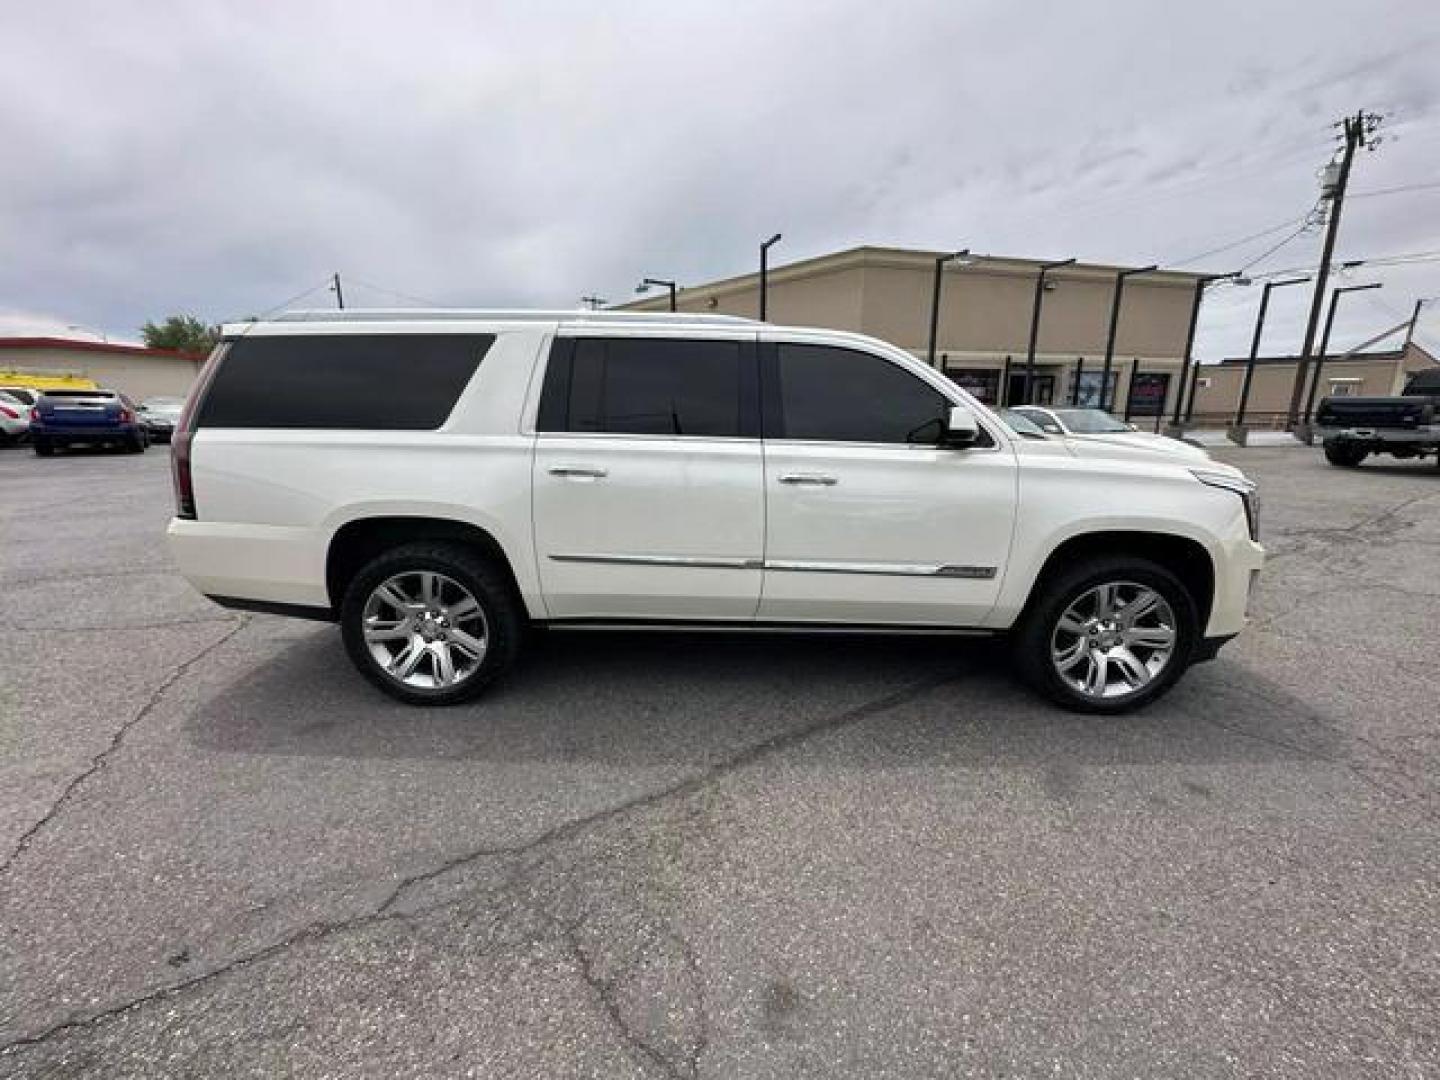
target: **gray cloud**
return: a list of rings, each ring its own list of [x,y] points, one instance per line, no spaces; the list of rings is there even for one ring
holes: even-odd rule
[[[259,313],[341,269],[354,303],[395,304],[372,285],[450,304],[571,306],[586,291],[622,300],[643,273],[698,281],[751,269],[757,240],[780,229],[786,259],[859,243],[895,243],[1122,262],[1172,262],[1306,212],[1337,115],[1361,106],[1387,109],[1398,138],[1356,166],[1355,191],[1431,180],[1440,140],[1440,80],[1432,60],[1438,20],[1426,1],[1292,6],[1218,3],[1189,8],[1140,2],[960,5],[907,3],[533,5],[148,2],[144,5],[58,2],[7,11],[0,58],[0,305],[7,325],[47,318],[129,334],[144,319],[186,309],[214,319]],[[1440,189],[1353,201],[1341,240],[1343,256],[1440,249]],[[1234,290],[1209,304],[1201,344],[1208,356],[1242,348],[1259,290]],[[1388,305],[1407,310],[1413,295],[1440,293],[1433,265],[1383,272]],[[1274,347],[1298,343],[1304,297],[1276,297]],[[1347,309],[1336,338],[1356,338],[1389,319],[1368,296]],[[1319,241],[1302,237],[1259,268],[1313,262]],[[1208,263],[1228,270],[1266,249],[1260,241]]]

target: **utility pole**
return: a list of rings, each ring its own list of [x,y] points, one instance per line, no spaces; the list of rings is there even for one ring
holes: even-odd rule
[[[1051,270],[1072,264],[1077,260],[1073,258],[1049,262],[1040,264],[1035,286],[1030,331],[1027,350],[1024,387],[1024,400],[1021,404],[1032,404],[1036,347],[1047,274]]]
[[[343,292],[342,292],[340,276],[337,272],[332,275],[332,289],[336,295],[338,309],[344,310]]]
[[[768,250],[782,239],[782,233],[776,233],[760,245],[759,308],[759,321],[766,321],[768,312]]]
[[[1158,268],[1154,264],[1141,268],[1122,269],[1117,272],[1115,284],[1113,289],[1106,348],[1100,383],[1099,408],[1106,409],[1111,371],[1121,308],[1121,302],[1126,279],[1133,275],[1153,271]]]
[[[947,262],[956,261],[963,265],[968,261],[969,248],[936,257],[933,276],[928,348],[927,353],[927,363],[933,368],[935,364],[938,331],[939,313],[944,266]]]
[[[1381,116],[1362,110],[1342,121],[1343,145],[1338,163],[1333,161],[1325,169],[1321,199],[1330,203],[1326,234],[1302,348],[1286,420],[1286,430],[1295,430],[1309,370],[1309,364],[1323,303],[1355,151],[1361,147],[1373,150],[1380,141],[1373,136],[1380,124]]]

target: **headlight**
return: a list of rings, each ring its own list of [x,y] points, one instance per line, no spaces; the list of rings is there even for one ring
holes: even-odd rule
[[[1245,510],[1250,537],[1254,541],[1259,542],[1259,502],[1257,485],[1250,480],[1228,474],[1196,469],[1191,469],[1192,475],[1201,482],[1210,486],[1230,491],[1240,496]]]

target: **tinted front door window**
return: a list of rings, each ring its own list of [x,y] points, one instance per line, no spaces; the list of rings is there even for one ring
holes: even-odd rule
[[[778,347],[778,384],[782,437],[790,439],[847,442],[894,443],[936,443],[950,404],[943,394],[896,365],[876,356],[838,347],[781,343]]]

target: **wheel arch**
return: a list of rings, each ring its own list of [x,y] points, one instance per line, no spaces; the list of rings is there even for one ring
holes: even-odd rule
[[[355,518],[344,522],[333,532],[327,549],[325,575],[327,593],[333,610],[338,611],[349,583],[364,565],[384,551],[413,541],[437,541],[457,543],[480,552],[500,569],[522,610],[535,615],[518,580],[514,563],[504,546],[491,532],[474,523],[454,518],[405,514],[384,514]]]
[[[1195,603],[1201,629],[1208,625],[1214,599],[1216,572],[1213,557],[1204,545],[1192,537],[1173,533],[1128,529],[1104,529],[1070,535],[1051,549],[1034,578],[1020,615],[1022,619],[1056,574],[1066,566],[1082,559],[1100,556],[1134,555],[1151,560],[1175,574],[1185,586]]]

